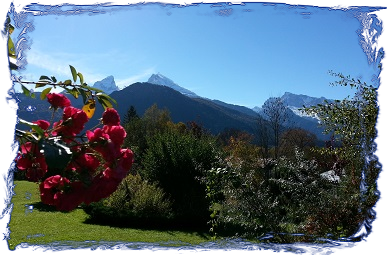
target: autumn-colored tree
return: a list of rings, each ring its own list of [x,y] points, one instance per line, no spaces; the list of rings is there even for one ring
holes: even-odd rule
[[[304,152],[304,153],[308,153],[311,147],[315,146],[316,141],[317,139],[316,135],[308,131],[301,128],[293,128],[295,129],[290,129],[286,131],[281,135],[280,140],[280,144],[279,151],[280,155],[283,155],[289,157],[293,157],[295,153],[295,147]]]

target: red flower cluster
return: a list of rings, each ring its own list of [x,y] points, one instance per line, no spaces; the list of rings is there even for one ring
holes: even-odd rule
[[[31,143],[32,142],[27,142],[21,145],[21,152],[18,157],[17,163],[17,167],[21,170],[26,172],[26,176],[28,180],[36,182],[43,178],[48,169],[45,159],[44,155],[39,151],[37,144]]]
[[[53,108],[60,107],[64,107],[62,120],[54,123],[52,131],[47,131],[50,125],[47,121],[41,120],[34,122],[46,131],[46,134],[55,137],[61,137],[70,147],[72,154],[72,159],[61,173],[47,177],[40,185],[40,193],[42,202],[46,204],[55,206],[59,210],[64,211],[68,211],[72,210],[82,203],[90,204],[89,203],[98,201],[103,198],[107,197],[116,190],[119,184],[127,174],[131,167],[133,162],[133,153],[130,149],[121,149],[126,134],[125,130],[120,124],[120,118],[116,110],[112,108],[106,109],[102,116],[103,128],[97,128],[93,131],[87,131],[86,135],[88,142],[81,144],[75,138],[83,129],[88,118],[85,112],[66,104],[68,99],[65,96],[56,94],[50,94],[47,97]],[[21,152],[17,162],[17,167],[21,170],[25,170],[27,178],[31,181],[39,181],[44,177],[48,170],[44,155],[38,149],[37,144],[26,143],[21,145]]]
[[[51,93],[47,94],[47,99],[48,101],[54,109],[60,108],[64,109],[63,108],[71,105],[71,103],[69,99],[65,96],[62,94],[54,93]]]
[[[104,125],[113,126],[118,126],[120,123],[120,118],[118,114],[115,109],[111,108],[109,108],[103,113],[102,117],[102,121]]]
[[[52,135],[56,136],[60,136],[62,137],[64,141],[68,143],[73,141],[73,138],[83,130],[84,126],[88,120],[88,118],[86,114],[83,110],[75,108],[71,106],[69,106],[64,108],[63,113],[63,118],[59,122],[55,122],[53,126],[54,126],[54,130],[52,131]]]

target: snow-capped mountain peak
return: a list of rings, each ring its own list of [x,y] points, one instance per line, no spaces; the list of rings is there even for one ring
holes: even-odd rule
[[[103,90],[106,94],[109,94],[115,91],[118,91],[119,89],[114,80],[114,78],[113,76],[109,76],[100,81],[95,82],[93,86],[95,88]]]
[[[333,101],[328,99],[324,97],[318,97],[320,98],[303,95],[297,95],[289,92],[285,92],[285,93],[281,98],[283,101],[285,105],[297,115],[301,117],[307,117],[315,119],[319,121],[319,120],[318,116],[314,115],[307,114],[301,110],[304,106],[308,107],[313,106],[320,104],[324,104],[326,100],[327,101]]]
[[[318,98],[300,94],[301,95],[297,95],[289,92],[285,92],[285,93],[281,98],[285,105],[292,106],[299,108],[301,108],[305,105],[307,107],[319,104],[323,104],[325,100],[328,100],[324,97],[322,97]]]
[[[196,98],[199,97],[199,96],[195,94],[195,93],[184,88],[175,83],[170,79],[163,75],[159,73],[155,74],[152,74],[150,78],[148,79],[148,83],[153,83],[151,84],[166,86],[171,88],[179,92],[184,95],[189,96],[187,97],[192,97]]]
[[[288,92],[285,92],[283,96],[281,98],[285,106],[298,116],[305,118],[310,118],[314,119],[318,121],[319,120],[317,116],[307,114],[301,110],[305,105],[307,107],[319,104],[323,104],[325,100],[330,101],[323,97],[318,98],[305,95],[299,95]],[[257,106],[253,108],[254,111],[260,114],[262,113],[262,108]]]

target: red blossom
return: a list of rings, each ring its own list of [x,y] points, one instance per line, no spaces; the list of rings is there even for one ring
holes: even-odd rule
[[[17,166],[19,170],[26,171],[26,177],[29,181],[36,182],[43,178],[46,173],[48,169],[44,156],[39,150],[37,145],[28,141],[27,143],[21,145],[21,154],[17,160]]]
[[[107,135],[108,133],[109,137],[114,144],[119,147],[123,144],[124,138],[126,137],[126,133],[125,129],[121,126],[109,126],[105,125],[103,128],[103,130]]]
[[[121,158],[120,156],[119,162],[120,166],[129,171],[133,163],[134,157],[134,156],[133,152],[129,149],[121,149]]]
[[[131,150],[127,149],[121,149],[120,151],[120,155],[115,158],[114,163],[110,162],[109,164],[109,162],[105,164],[106,168],[103,172],[103,175],[110,180],[116,180],[117,182],[121,182],[123,178],[125,178],[132,165],[133,161],[133,153]]]
[[[47,130],[50,125],[50,124],[48,121],[44,120],[36,120],[38,121],[34,121],[33,123],[38,125],[41,129],[46,130]]]
[[[82,182],[79,181],[71,182],[66,178],[59,175],[49,177],[43,182],[39,185],[40,191],[41,201],[46,204],[55,206],[57,210],[64,211],[70,211],[74,209],[84,201],[84,195],[86,190]]]
[[[84,197],[86,189],[85,190],[84,184],[80,181],[74,181],[76,182],[71,182],[66,186],[66,190],[63,192],[59,192],[56,194],[55,201],[55,206],[57,210],[62,211],[70,211],[74,209],[84,201]]]
[[[64,190],[65,185],[69,183],[70,181],[66,178],[59,175],[54,175],[56,176],[51,176],[46,179],[39,185],[41,201],[46,204],[51,205],[56,205],[57,197],[58,199],[58,194]]]
[[[103,114],[102,117],[102,123],[105,125],[112,126],[116,126],[120,125],[120,118],[117,112],[114,108],[107,108]]]
[[[19,170],[26,171],[26,177],[29,181],[36,182],[37,182],[44,177],[44,176],[47,171],[47,165],[44,157],[36,157],[32,159],[25,157],[20,157],[17,162],[17,166]]]
[[[23,154],[28,154],[35,155],[39,153],[39,150],[37,145],[31,142],[27,142],[23,144],[22,143],[20,147],[22,155]]]
[[[97,175],[93,180],[90,186],[87,190],[84,197],[84,203],[88,205],[92,202],[96,202],[111,195],[117,188],[121,180],[116,180],[116,179],[109,177],[105,169],[105,171]]]
[[[47,94],[47,99],[48,101],[54,109],[67,107],[71,105],[71,103],[69,99],[65,96],[62,94],[54,93],[51,93]]]
[[[82,110],[69,106],[64,109],[63,114],[63,118],[64,124],[69,126],[72,130],[72,132],[76,134],[80,133],[83,129],[85,124],[88,120],[87,114]]]
[[[86,135],[90,143],[94,143],[105,144],[109,139],[109,135],[104,132],[103,131],[101,128],[97,128],[93,131],[86,131]]]
[[[72,162],[70,163],[69,168],[73,170],[73,171],[82,172],[86,171],[90,174],[93,174],[100,164],[100,161],[94,156],[90,154],[82,153],[83,154],[79,154],[77,157],[73,158]]]
[[[86,114],[83,110],[75,108],[71,106],[64,108],[63,115],[63,119],[58,122],[54,123],[54,130],[52,131],[52,135],[57,136],[63,136],[65,142],[70,142],[74,136],[80,133],[83,129],[85,124],[88,120],[88,118]]]
[[[114,143],[108,133],[104,132],[106,131],[105,125],[103,129],[98,128],[93,131],[95,132],[89,131],[86,132],[86,136],[88,137],[91,147],[96,151],[99,152],[106,161],[111,162],[115,160],[120,154],[120,145]],[[113,135],[113,139],[119,139],[118,135]],[[114,131],[117,133],[120,131]]]
[[[119,157],[120,153],[120,148],[118,147],[109,139],[104,145],[100,145],[93,148],[100,153],[101,153],[102,157],[108,162],[113,162]]]

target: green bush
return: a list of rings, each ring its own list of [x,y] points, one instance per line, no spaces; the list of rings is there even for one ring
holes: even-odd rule
[[[84,211],[90,215],[90,219],[95,222],[111,224],[118,224],[121,226],[159,227],[164,225],[172,218],[171,204],[170,200],[167,198],[163,190],[155,184],[151,184],[141,178],[140,175],[132,175],[130,174],[123,180],[116,191],[109,197],[99,202],[93,203],[87,206],[84,206]]]
[[[170,130],[157,134],[147,140],[149,145],[143,160],[143,168],[140,173],[144,178],[152,182],[158,182],[161,188],[170,196],[173,201],[172,209],[175,215],[175,221],[179,222],[183,225],[201,226],[205,226],[209,216],[209,204],[206,198],[206,194],[205,185],[200,181],[205,174],[204,169],[211,169],[213,163],[217,161],[217,152],[214,139],[206,135],[196,136],[191,132],[181,132],[174,130]]]

